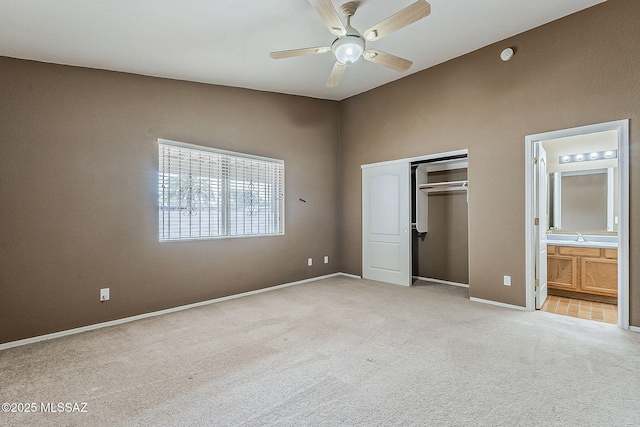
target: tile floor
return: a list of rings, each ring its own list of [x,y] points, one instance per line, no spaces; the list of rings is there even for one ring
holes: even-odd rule
[[[542,306],[541,310],[547,312],[564,315],[613,324],[617,324],[617,305],[594,302],[550,295]]]

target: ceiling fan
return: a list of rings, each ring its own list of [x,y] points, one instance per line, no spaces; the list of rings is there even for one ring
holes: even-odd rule
[[[366,42],[375,41],[417,21],[429,15],[431,10],[430,4],[424,0],[419,0],[411,5],[378,23],[361,34],[350,25],[351,18],[355,13],[359,5],[359,1],[347,2],[340,7],[340,11],[346,19],[348,25],[344,26],[336,10],[330,0],[309,0],[316,11],[331,33],[337,37],[330,46],[315,47],[273,52],[270,53],[271,58],[276,59],[333,52],[336,58],[335,64],[327,82],[326,87],[334,87],[338,85],[347,67],[358,60],[362,56],[365,60],[382,65],[401,72],[407,71],[412,65],[411,61],[374,49],[366,49]]]

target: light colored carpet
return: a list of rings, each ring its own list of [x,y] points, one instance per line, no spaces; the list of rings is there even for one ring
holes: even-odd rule
[[[115,426],[226,425],[401,426],[412,425],[465,426],[469,425],[506,426],[556,425],[637,426],[640,422],[640,334],[620,330],[615,326],[539,312],[522,312],[468,301],[467,289],[435,284],[408,288],[343,277],[337,277],[99,330],[7,350],[0,352],[0,401],[42,403],[87,402],[86,413],[0,413],[0,425],[70,425]]]

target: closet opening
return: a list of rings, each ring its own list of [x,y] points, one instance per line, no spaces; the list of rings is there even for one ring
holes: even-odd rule
[[[465,287],[469,288],[468,207],[468,165],[467,154],[411,162],[411,215],[412,273],[413,285],[423,285],[432,282]]]
[[[468,286],[468,174],[468,150],[464,149],[450,152],[362,165],[362,278],[406,286],[428,281],[449,284]]]

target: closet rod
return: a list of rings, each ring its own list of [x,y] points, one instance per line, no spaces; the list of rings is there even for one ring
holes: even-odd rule
[[[451,190],[463,190],[468,189],[468,181],[450,181],[448,182],[444,182],[421,184],[419,185],[419,189],[424,190],[444,191]]]

